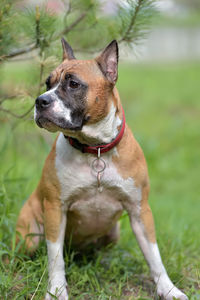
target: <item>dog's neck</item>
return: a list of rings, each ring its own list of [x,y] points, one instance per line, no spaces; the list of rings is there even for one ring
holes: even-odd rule
[[[120,131],[123,121],[123,109],[121,104],[119,95],[115,86],[111,96],[108,100],[108,112],[106,116],[105,116],[99,121],[95,123],[83,125],[82,130],[73,134],[72,133],[68,134],[73,138],[77,139],[79,143],[92,146],[94,145],[107,144],[112,142],[116,138]],[[63,134],[69,136],[64,131]]]
[[[104,118],[96,123],[88,125],[84,125],[80,134],[80,139],[85,141],[84,142],[84,143],[89,145],[106,144],[111,142],[118,134],[120,127],[122,123],[122,119],[120,119],[119,114],[116,107],[112,102],[110,106],[109,112]]]
[[[117,90],[115,86],[112,92],[112,96],[109,101],[108,108],[109,106],[108,113],[103,119],[102,119],[96,123],[92,124],[84,125],[79,135],[76,137],[81,143],[89,145],[94,145],[105,144],[109,143],[114,139],[115,139],[119,132],[120,128],[122,124],[123,118],[122,108],[119,95]]]

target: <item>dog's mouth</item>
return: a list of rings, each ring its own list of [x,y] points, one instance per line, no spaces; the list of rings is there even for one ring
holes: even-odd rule
[[[47,129],[49,131],[53,132],[57,131],[55,127],[55,125],[56,124],[52,123],[52,121],[47,118],[41,117],[40,117],[35,120],[37,125],[41,128]]]
[[[70,132],[71,131],[79,131],[81,130],[83,125],[81,121],[81,124],[72,124],[69,122],[65,121],[65,119],[64,118],[52,119],[50,117],[46,117],[40,116],[35,119],[37,125],[41,128],[43,128],[51,132],[62,131]]]

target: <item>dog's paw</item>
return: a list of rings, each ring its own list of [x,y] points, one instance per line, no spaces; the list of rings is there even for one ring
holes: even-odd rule
[[[56,299],[61,300],[68,300],[68,295],[66,286],[66,282],[64,285],[53,285],[49,288],[47,290],[46,297],[45,295],[45,300],[51,300],[55,299],[56,296]]]
[[[168,289],[157,290],[157,294],[163,299],[168,300],[176,300],[174,299],[183,300],[188,300],[188,297],[182,292],[174,286],[173,287],[167,290]]]

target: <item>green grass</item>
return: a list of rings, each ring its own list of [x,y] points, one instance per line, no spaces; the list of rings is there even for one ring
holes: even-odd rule
[[[188,64],[148,65],[122,65],[119,69],[119,76],[118,87],[124,107],[127,121],[144,151],[148,163],[151,186],[150,203],[154,215],[159,246],[164,263],[173,282],[183,289],[191,300],[200,299],[199,251],[200,247],[199,230],[200,193],[199,184],[199,156],[200,142],[199,133],[200,103],[199,99],[200,91],[199,79],[200,75],[200,63],[186,63]],[[14,227],[19,210],[25,200],[35,187],[40,176],[43,163],[48,152],[53,139],[51,134],[44,134],[31,120],[17,121],[1,114],[0,139],[0,155],[1,159],[0,172],[0,253],[0,299],[29,299],[34,294],[34,299],[40,299],[44,296],[47,284],[47,259],[45,243],[41,245],[34,258],[30,258],[23,254],[18,254],[15,248],[15,236]],[[70,299],[100,299],[125,299],[156,299],[155,292],[155,287],[150,277],[148,268],[129,226],[129,220],[125,215],[121,220],[121,238],[117,246],[96,250],[89,254],[78,255],[66,247],[65,252],[66,270],[69,287]],[[32,76],[26,65],[17,68],[16,64],[6,65],[6,75],[3,82],[4,86],[10,82],[19,84],[21,78],[23,84],[31,85],[35,77],[35,72]],[[5,254],[9,255],[10,263],[6,266],[2,258]]]

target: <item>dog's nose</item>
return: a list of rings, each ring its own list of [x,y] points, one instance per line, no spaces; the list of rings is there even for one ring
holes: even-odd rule
[[[41,95],[37,98],[35,102],[37,110],[38,109],[44,109],[48,108],[51,104],[52,100],[50,96],[48,95],[42,94],[44,95]]]

